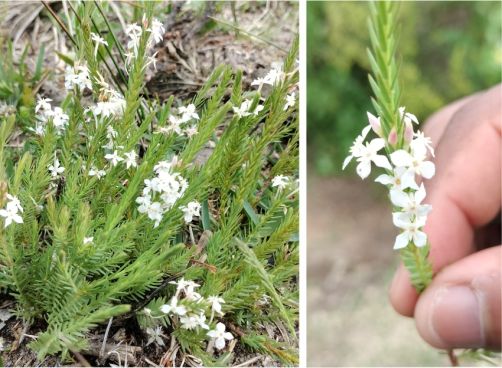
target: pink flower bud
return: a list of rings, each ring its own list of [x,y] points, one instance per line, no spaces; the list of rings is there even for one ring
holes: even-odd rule
[[[369,123],[371,126],[373,131],[380,137],[382,137],[383,133],[381,127],[381,125],[380,118],[373,115],[369,112],[367,112],[368,119]]]
[[[408,144],[412,141],[413,137],[413,133],[414,133],[412,124],[411,120],[409,120],[405,122],[405,126],[404,139],[405,143]]]
[[[391,132],[389,134],[388,139],[388,143],[394,146],[396,145],[398,140],[396,128],[392,128]]]

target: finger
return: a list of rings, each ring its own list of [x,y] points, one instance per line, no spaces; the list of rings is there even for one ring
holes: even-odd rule
[[[436,177],[426,184],[429,193],[425,203],[431,203],[433,208],[425,227],[431,246],[431,259],[435,271],[473,252],[473,228],[489,222],[500,210],[500,119],[501,115],[500,108],[501,94],[500,85],[465,103],[455,112],[442,137],[436,151]],[[390,288],[390,300],[395,309],[403,315],[411,316],[418,296],[409,281],[408,273],[401,265]]]
[[[435,278],[431,284],[420,297],[416,306],[415,317],[417,328],[421,336],[429,343],[435,347],[444,349],[457,348],[477,348],[484,347],[501,350],[501,262],[501,247],[497,246],[479,252],[469,256],[443,269]]]

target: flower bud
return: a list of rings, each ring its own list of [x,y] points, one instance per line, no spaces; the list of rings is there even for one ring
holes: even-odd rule
[[[414,133],[412,124],[411,120],[407,120],[405,123],[404,139],[405,143],[406,144],[410,144],[413,138],[413,133]]]
[[[388,143],[393,146],[395,146],[396,145],[398,140],[397,133],[396,129],[394,128],[393,127],[389,134],[388,139]]]
[[[369,112],[367,112],[368,119],[369,123],[371,126],[373,131],[380,137],[384,136],[383,135],[383,131],[382,133],[380,118],[373,115]]]

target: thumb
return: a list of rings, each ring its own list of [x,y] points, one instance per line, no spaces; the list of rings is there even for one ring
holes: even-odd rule
[[[420,334],[427,342],[435,347],[444,349],[455,348],[473,348],[484,347],[501,350],[501,247],[497,246],[475,253],[456,262],[443,269],[433,280],[429,286],[420,297],[415,309],[415,317],[417,328]]]

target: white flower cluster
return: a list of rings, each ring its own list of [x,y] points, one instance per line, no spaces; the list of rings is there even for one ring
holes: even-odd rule
[[[272,184],[271,182],[272,187],[277,187],[279,191],[281,191],[285,189],[290,183],[290,179],[287,177],[283,175],[276,175],[272,180]]]
[[[168,134],[173,132],[179,135],[185,135],[190,138],[198,133],[197,128],[195,124],[189,125],[190,122],[194,120],[196,121],[200,119],[194,104],[190,104],[186,106],[182,106],[178,108],[178,115],[172,114],[168,117],[169,125],[159,128],[158,132]]]
[[[4,217],[4,228],[8,227],[12,222],[23,223],[23,220],[19,213],[23,213],[23,209],[20,202],[16,196],[11,195],[7,193],[6,197],[8,201],[3,209],[0,209],[0,217]]]
[[[418,124],[417,118],[402,107],[399,111],[405,128],[404,133],[404,147],[395,151],[390,154],[390,162],[387,156],[378,154],[379,151],[387,145],[393,146],[397,145],[397,132],[393,129],[389,134],[386,141],[383,136],[380,119],[367,112],[369,125],[364,128],[360,136],[356,138],[350,150],[350,155],[344,160],[343,170],[354,157],[358,161],[357,173],[363,180],[371,173],[371,164],[387,169],[387,174],[380,175],[374,180],[389,187],[391,201],[395,208],[393,215],[393,224],[403,231],[395,239],[394,249],[400,249],[408,246],[411,242],[418,247],[424,247],[427,242],[427,236],[421,229],[425,225],[427,216],[432,209],[430,205],[422,203],[426,195],[425,186],[417,184],[416,178],[431,179],[435,173],[435,165],[427,159],[429,152],[434,158],[434,152],[430,138],[424,136],[423,132],[413,130],[413,123]],[[380,137],[365,143],[366,137],[371,129]]]
[[[284,80],[285,74],[283,71],[283,67],[281,63],[273,63],[270,71],[263,77],[257,78],[251,82],[251,86],[258,86],[258,92],[260,92],[264,85],[268,85],[273,86],[277,85]],[[248,116],[252,114],[257,115],[262,109],[263,111],[263,106],[258,105],[254,111],[249,111],[251,106],[251,102],[249,100],[245,100],[240,107],[233,107],[234,113],[238,115],[239,118]],[[294,107],[296,103],[296,92],[292,92],[286,96],[283,111],[287,111],[290,107]]]
[[[243,101],[239,107],[235,106],[233,108],[234,113],[240,118],[246,117],[252,115],[256,116],[264,109],[264,105],[257,105],[255,109],[251,111],[250,108],[251,110],[252,101],[251,101],[247,99]]]
[[[265,84],[272,86],[276,85],[284,80],[285,75],[282,69],[282,64],[277,62],[272,64],[271,69],[264,77],[256,79],[252,81],[251,86],[258,86],[259,92]]]
[[[141,196],[136,199],[136,203],[138,203],[138,211],[141,213],[146,213],[151,220],[155,221],[154,227],[158,226],[162,220],[164,213],[172,208],[178,199],[182,197],[188,186],[188,183],[179,173],[172,171],[177,162],[177,156],[171,162],[167,161],[161,161],[154,167],[155,177],[144,181],[145,186]],[[191,202],[185,207],[179,207],[184,213],[185,221],[192,220],[193,216],[199,216],[200,204],[196,202]]]
[[[122,116],[126,106],[126,102],[123,96],[118,92],[111,87],[104,79],[102,75],[98,71],[99,78],[97,81],[100,87],[100,93],[98,102],[93,106],[89,107],[86,111],[90,111],[94,116],[107,117],[120,117]]]
[[[127,52],[125,53],[126,59],[126,64],[131,65],[132,61],[137,58],[140,44],[141,37],[143,33],[143,28],[135,23],[127,25],[125,32],[129,39],[127,46]],[[150,33],[149,37],[147,41],[147,48],[150,49],[156,44],[162,41],[165,33],[165,29],[162,23],[156,19],[153,19],[150,28],[148,26],[145,14],[143,17],[143,22],[142,22],[146,29],[146,31]],[[155,63],[154,55],[149,58],[148,64]]]
[[[69,116],[59,107],[55,107],[53,110],[50,103],[52,100],[48,98],[42,98],[38,95],[35,111],[37,113],[36,117],[37,121],[35,127],[30,129],[36,134],[42,136],[46,133],[46,126],[49,121],[51,121],[58,135],[62,134],[68,125],[69,121]]]
[[[176,319],[181,324],[181,328],[191,330],[203,329],[208,331],[206,335],[212,339],[217,350],[224,349],[227,340],[233,340],[233,335],[227,331],[224,324],[219,322],[211,329],[215,316],[223,316],[222,305],[226,302],[220,297],[216,296],[212,296],[205,298],[195,291],[200,285],[192,281],[182,278],[178,281],[171,281],[170,283],[176,285],[176,292],[168,304],[160,305],[160,311],[163,315],[167,315],[172,319]],[[152,316],[151,310],[145,309],[147,315]],[[208,314],[210,319],[206,322]]]
[[[65,88],[70,91],[77,87],[82,91],[86,88],[91,90],[92,86],[91,81],[89,75],[89,70],[85,64],[75,63],[75,66],[66,66],[65,81]]]
[[[65,170],[66,169],[62,166],[61,166],[59,161],[56,156],[53,163],[47,167],[51,175],[51,180],[55,180],[59,179],[61,175]]]

